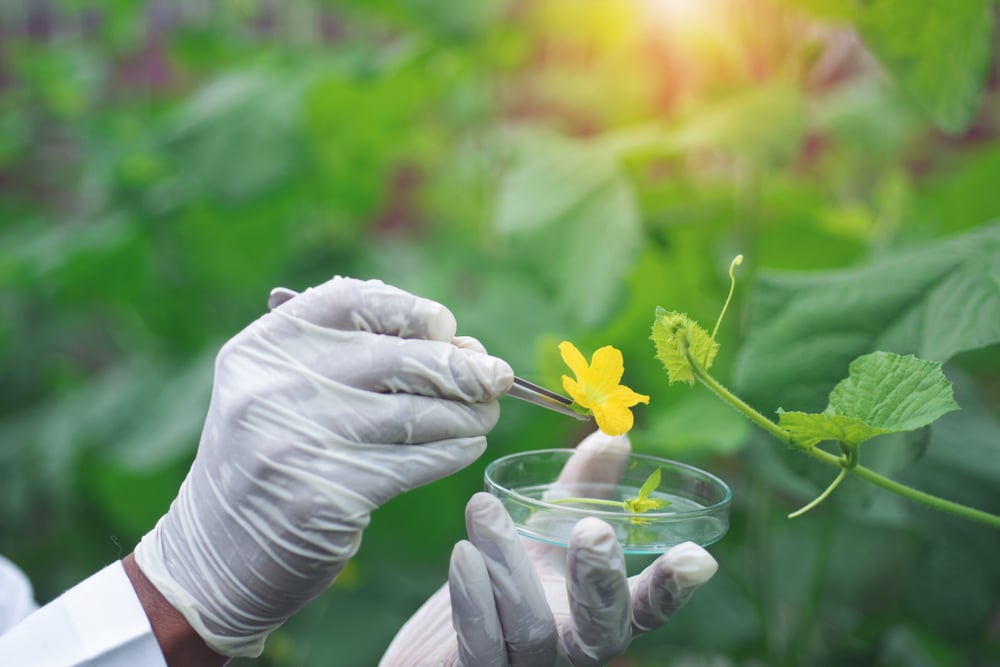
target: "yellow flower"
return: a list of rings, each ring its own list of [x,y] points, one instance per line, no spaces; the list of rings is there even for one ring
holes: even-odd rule
[[[618,435],[626,433],[632,428],[634,419],[630,408],[638,403],[649,404],[649,396],[642,395],[619,383],[624,373],[622,352],[611,346],[604,346],[593,354],[590,364],[572,343],[564,341],[559,346],[563,360],[575,375],[575,379],[562,375],[563,388],[581,407],[591,410],[601,431],[609,435]]]

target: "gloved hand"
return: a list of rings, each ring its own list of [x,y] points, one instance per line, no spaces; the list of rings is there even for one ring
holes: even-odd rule
[[[622,550],[608,524],[596,518],[584,518],[575,526],[567,549],[519,537],[509,516],[495,497],[479,492],[470,500],[465,511],[469,540],[457,543],[452,553],[448,585],[436,592],[400,630],[380,662],[380,667],[551,667],[558,664],[585,667],[600,665],[625,652],[633,636],[662,626],[718,568],[709,552],[690,542],[673,547],[635,577],[627,578]],[[582,441],[560,475],[560,481],[603,481],[619,472],[607,469],[607,452],[630,452],[628,436],[607,436],[598,431]],[[601,462],[601,467],[589,466],[589,461]]]
[[[473,338],[455,339],[456,320],[445,307],[378,282],[337,278],[300,294],[276,291],[269,304],[274,308],[228,342],[218,354],[212,398],[196,458],[170,510],[136,548],[135,559],[144,574],[215,651],[228,656],[259,656],[268,633],[325,589],[357,550],[372,511],[396,495],[459,470],[475,460],[485,449],[485,435],[495,424],[500,413],[496,399],[511,386],[513,374],[508,364],[487,354]]]

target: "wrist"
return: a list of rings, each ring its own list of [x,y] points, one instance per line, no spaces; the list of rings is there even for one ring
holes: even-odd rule
[[[175,609],[138,567],[133,554],[129,554],[122,561],[123,567],[149,620],[153,632],[169,667],[216,667],[227,663],[230,659],[213,651],[195,631],[180,612]]]

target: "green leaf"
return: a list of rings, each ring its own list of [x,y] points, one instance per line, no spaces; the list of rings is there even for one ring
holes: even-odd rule
[[[826,135],[864,163],[895,164],[916,132],[924,131],[925,119],[909,98],[890,80],[884,77],[862,78],[844,82],[824,96],[823,104],[817,106],[812,117],[811,130]],[[977,223],[989,218],[979,218]],[[858,164],[851,161],[846,164]]]
[[[930,424],[946,413],[957,410],[951,384],[942,372],[940,363],[884,352],[875,352],[858,358],[851,364],[849,376],[838,384],[831,393],[828,406],[822,414],[811,414],[800,412],[780,412],[779,425],[791,433],[798,443],[810,447],[822,441],[839,441],[855,446],[877,435],[914,430]]]
[[[997,215],[999,209],[995,188],[1000,168],[1000,147],[994,142],[990,142],[969,152],[960,169],[948,170],[939,177],[924,184],[915,192],[916,199],[912,207],[912,222],[928,225],[954,233],[968,230]]]
[[[960,374],[955,377],[955,392],[962,409],[961,414],[949,414],[934,425],[934,446],[927,450],[926,465],[921,468],[921,482],[935,478],[933,482],[927,484],[927,490],[934,492],[933,486],[949,481],[953,483],[957,480],[975,480],[987,492],[981,500],[984,505],[995,499],[994,489],[1000,477],[1000,438],[996,438],[1000,430],[1000,417],[997,413],[993,396],[988,392],[984,392],[981,385]],[[951,493],[953,489],[939,488],[940,493]]]
[[[243,201],[264,195],[273,187],[292,178],[296,166],[303,160],[302,139],[302,99],[309,77],[304,73],[257,71],[239,71],[213,79],[189,97],[173,114],[164,131],[167,143],[174,156],[174,176],[170,184],[174,198],[179,192],[187,196],[210,195],[232,202]]]
[[[617,165],[607,157],[599,155],[583,146],[555,137],[537,139],[545,145],[545,149],[526,154],[504,177],[499,192],[494,224],[497,231],[506,236],[542,229],[571,214],[595,192],[604,188],[617,177]]]
[[[704,329],[684,314],[670,311],[657,306],[651,337],[656,347],[656,356],[667,370],[670,384],[678,382],[694,383],[695,378],[684,350],[689,350],[692,357],[700,362],[706,370],[710,368],[718,351],[718,345]]]
[[[649,494],[656,490],[660,483],[661,479],[661,470],[658,466],[647,478],[642,485],[636,497],[632,499],[628,499],[624,501],[626,511],[634,513],[642,513],[661,508],[669,504],[669,501],[662,499],[649,499]]]
[[[751,306],[747,336],[734,365],[734,384],[742,397],[763,412],[774,412],[780,403],[814,413],[823,410],[832,387],[844,377],[851,360],[878,349],[944,362],[960,352],[976,349],[1000,342],[1000,225],[994,223],[966,234],[939,240],[856,268],[817,272],[760,272],[748,300]]]
[[[831,394],[827,413],[852,417],[884,432],[897,432],[915,430],[931,423],[946,413],[959,409],[954,400],[952,386],[942,372],[940,363],[919,359],[912,355],[903,356],[886,352],[875,352],[858,358],[851,364],[849,376],[835,387]]]
[[[797,87],[782,82],[755,86],[737,92],[718,101],[697,109],[688,120],[681,125],[672,139],[677,147],[687,151],[712,150],[720,149],[741,157],[763,164],[785,163],[797,155],[805,129],[806,103]]]
[[[653,473],[651,473],[640,489],[638,495],[638,499],[645,499],[659,486],[661,479],[661,468],[656,468]]]
[[[626,281],[641,245],[639,214],[632,185],[618,167],[616,154],[595,145],[536,137],[535,143],[503,180],[498,197],[494,226],[506,243],[507,254],[518,261],[526,272],[555,294],[557,305],[583,327],[590,328],[602,322],[616,305],[621,303]]]
[[[126,222],[116,216],[100,219],[83,219],[73,224],[46,225],[34,220],[15,226],[9,223],[0,236],[0,282],[9,287],[34,281],[69,280],[64,271],[82,256],[103,257],[126,245],[136,235]]]
[[[993,51],[994,8],[992,0],[965,0],[961,2],[946,0],[925,0],[919,3],[908,0],[871,0],[859,8],[855,17],[855,23],[865,43],[904,91],[914,100],[932,122],[945,131],[959,132],[966,127],[978,111]]]
[[[818,18],[848,21],[854,24],[868,48],[876,57],[902,91],[930,121],[946,132],[959,132],[966,128],[979,109],[992,58],[994,23],[992,0],[966,0],[958,3],[945,0],[927,0],[920,2],[905,0],[873,0],[861,3],[848,0],[784,0],[787,4],[796,5]]]
[[[779,419],[779,425],[791,434],[797,443],[805,447],[811,447],[823,441],[836,441],[856,445],[877,435],[888,433],[888,431],[875,428],[856,418],[837,415],[797,412],[781,412]]]

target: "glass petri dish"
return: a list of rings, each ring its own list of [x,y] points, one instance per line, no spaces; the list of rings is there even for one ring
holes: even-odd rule
[[[591,457],[587,462],[588,469],[600,471],[598,475],[591,474],[587,482],[567,482],[560,479],[560,474],[574,453],[574,449],[545,449],[507,455],[492,462],[485,469],[485,489],[502,502],[520,534],[526,537],[562,547],[567,547],[572,529],[579,520],[590,515],[611,524],[625,554],[657,554],[688,540],[705,547],[721,539],[728,530],[732,492],[724,481],[711,473],[686,464],[653,456],[615,452],[576,452],[573,465],[580,465],[582,456]],[[649,496],[669,503],[658,509],[640,513],[628,512],[624,506],[616,507],[570,499],[597,499],[603,501],[621,501],[636,497],[642,485],[657,468],[661,472],[660,484]]]

